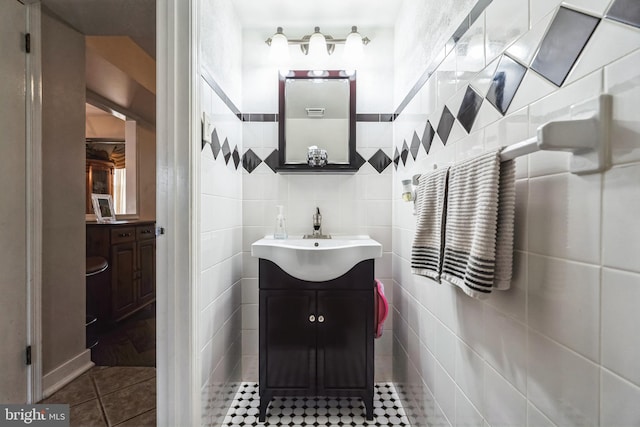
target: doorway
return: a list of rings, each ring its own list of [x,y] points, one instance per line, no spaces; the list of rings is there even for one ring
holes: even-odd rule
[[[43,216],[44,229],[54,229],[67,220],[72,228],[69,239],[74,241],[65,248],[51,244],[52,239],[48,236],[49,249],[44,252],[45,262],[67,249],[77,251],[77,239],[87,236],[87,240],[81,242],[81,255],[74,257],[73,266],[65,269],[67,259],[57,267],[64,271],[66,280],[57,281],[68,290],[60,289],[50,297],[74,299],[74,306],[67,306],[63,313],[45,305],[43,309],[44,348],[43,363],[46,402],[70,403],[72,415],[84,407],[100,407],[106,423],[117,423],[111,417],[104,389],[113,390],[106,395],[114,398],[120,390],[104,384],[104,377],[122,377],[114,367],[149,368],[153,370],[153,381],[149,381],[149,369],[145,370],[144,378],[126,373],[127,379],[138,378],[148,386],[138,397],[155,396],[155,369],[123,356],[123,351],[102,351],[102,360],[89,356],[101,368],[93,368],[68,384],[64,383],[82,371],[86,365],[67,361],[83,359],[109,341],[108,337],[122,331],[120,336],[128,336],[131,349],[140,350],[140,329],[123,331],[121,326],[145,312],[145,324],[155,317],[155,98],[149,103],[149,82],[143,81],[125,66],[132,63],[131,49],[142,51],[155,76],[154,60],[134,41],[135,35],[126,35],[117,23],[132,21],[134,16],[120,6],[120,18],[113,14],[105,20],[108,5],[122,6],[122,2],[80,2],[73,0],[43,1],[43,55],[47,60],[43,69],[43,99],[45,120],[51,120],[53,107],[68,108],[63,104],[73,104],[73,121],[56,116],[57,122],[43,126],[43,139],[48,147],[58,141],[71,140],[55,152],[49,151],[45,166],[56,155],[58,175],[73,174],[64,192],[73,194],[73,203],[66,204],[67,217],[56,225],[57,218]],[[124,115],[126,120],[125,133],[131,134],[138,143],[132,156],[126,156],[141,166],[127,182],[133,184],[133,202],[125,205],[135,208],[110,223],[97,223],[92,213],[85,217],[87,204],[85,187],[89,176],[86,169],[85,98],[90,98],[105,110]],[[69,390],[89,378],[98,389],[98,395],[93,397],[90,403],[68,400]],[[155,366],[155,321],[142,333],[146,347],[138,353],[152,354],[143,364]],[[86,278],[85,255],[104,258],[107,269]],[[94,323],[91,318],[100,324],[98,346],[85,352],[85,333]],[[87,297],[98,301],[99,308],[80,313],[85,322],[78,322],[79,297],[83,299]],[[72,341],[71,358],[47,343],[63,338]],[[73,331],[62,331],[55,326],[66,315],[73,323]],[[151,10],[146,12],[155,31],[155,12]],[[50,197],[43,205],[58,208],[55,198]],[[80,269],[82,277],[68,275],[68,269]],[[139,150],[144,144],[154,146],[151,153]],[[99,229],[99,237],[91,236],[90,225]],[[120,348],[121,340],[111,339],[112,348]],[[112,152],[108,152],[105,161],[116,163]],[[126,50],[127,60],[121,60],[122,44]],[[45,186],[57,192],[62,191],[45,181]],[[96,27],[96,13],[104,25]],[[141,414],[131,413],[123,422]],[[128,402],[136,401],[136,396],[129,395]],[[45,273],[43,280],[47,285],[50,280]],[[77,341],[81,341],[81,354],[77,348]],[[54,92],[58,85],[66,90]],[[64,85],[58,82],[77,79]],[[58,369],[61,362],[67,371]],[[79,114],[82,120],[78,127],[77,119]],[[42,286],[45,294],[49,286]],[[139,384],[126,383],[132,387]],[[151,383],[153,392],[147,388]]]

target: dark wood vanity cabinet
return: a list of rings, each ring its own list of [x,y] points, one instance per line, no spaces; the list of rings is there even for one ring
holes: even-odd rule
[[[120,320],[142,308],[155,300],[156,267],[155,262],[155,222],[127,222],[122,224],[87,224],[87,256],[101,256],[107,259],[109,264],[110,286],[108,290],[101,290],[98,298],[99,311],[98,318],[108,323]]]
[[[340,278],[324,282],[309,282],[294,278],[268,260],[259,259],[259,326],[260,354],[259,361],[260,421],[265,419],[267,407],[273,396],[301,395],[308,396],[353,396],[363,398],[368,420],[373,418],[374,356],[374,260],[362,261]]]

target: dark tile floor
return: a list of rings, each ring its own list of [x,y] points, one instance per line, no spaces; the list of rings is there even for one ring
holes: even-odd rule
[[[92,349],[92,361],[97,365],[42,402],[68,404],[70,408],[70,427],[143,427],[156,425],[156,345],[155,334],[156,320],[155,303],[104,330],[99,336],[99,344]]]
[[[61,389],[40,403],[55,403],[68,404],[70,408],[70,427],[109,427],[113,426],[126,427],[143,427],[156,425],[156,370],[152,367],[102,367],[96,366]]]
[[[108,328],[98,336],[98,345],[92,349],[92,361],[99,366],[146,366],[151,367],[155,366],[156,358],[156,308],[154,302],[133,315]]]

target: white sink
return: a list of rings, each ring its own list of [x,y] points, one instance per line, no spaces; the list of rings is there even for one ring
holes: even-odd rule
[[[330,239],[304,239],[300,237],[296,237],[280,240],[269,236],[252,243],[251,256],[268,260],[273,262],[290,275],[299,279],[309,281],[325,281],[334,279],[343,275],[358,263],[364,260],[382,257],[382,245],[378,242],[365,235],[357,236],[334,236]]]

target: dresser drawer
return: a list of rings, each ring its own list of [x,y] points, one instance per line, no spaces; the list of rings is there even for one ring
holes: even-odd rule
[[[135,241],[136,235],[136,231],[135,227],[123,227],[121,228],[115,228],[111,230],[111,244],[115,244]]]
[[[152,224],[149,225],[136,227],[136,234],[137,240],[146,240],[155,238],[155,226]]]

